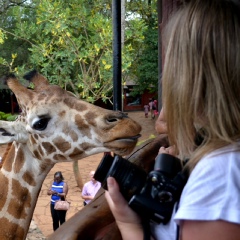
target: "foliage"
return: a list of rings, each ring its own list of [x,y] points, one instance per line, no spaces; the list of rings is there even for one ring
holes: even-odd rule
[[[13,115],[9,113],[5,113],[0,111],[0,120],[11,121],[15,121],[18,115],[15,114]]]
[[[131,94],[131,95],[135,96],[143,93],[146,89],[150,92],[156,92],[158,88],[158,28],[157,9],[156,5],[157,1],[145,1],[131,0],[129,6],[129,12],[133,13],[136,15],[141,16],[142,21],[143,20],[146,27],[143,30],[143,34],[144,40],[140,47],[138,47],[139,51],[136,60],[132,66],[131,73],[135,75],[135,79],[136,85]]]
[[[27,18],[28,22],[32,16],[31,14],[32,12],[30,8],[27,8],[28,4],[26,3],[27,1],[15,0],[17,1],[5,1],[4,10],[6,11],[2,12],[0,10],[1,18],[0,31],[5,34],[3,39],[0,33],[0,49],[1,53],[0,68],[0,76],[9,72],[16,72],[16,66],[20,66],[28,61],[28,52],[29,54],[28,48],[30,45],[26,39],[22,39],[15,35],[14,32],[15,31],[17,22],[25,21]],[[25,8],[21,7],[25,5]]]
[[[0,60],[0,75],[10,71],[15,72],[20,75],[34,68],[38,69],[42,73],[49,78],[51,83],[57,84],[68,90],[72,91],[78,96],[92,103],[100,98],[104,101],[112,99],[112,27],[111,0],[68,0],[43,0],[19,1],[18,5],[7,9],[3,15],[2,22],[0,28],[0,51],[5,53]],[[151,65],[152,76],[155,73],[155,64],[146,64],[153,60],[151,54],[155,54],[147,44],[149,21],[152,17],[151,8],[155,4],[145,0],[140,2],[136,1],[127,1],[125,38],[122,57],[122,68],[123,82],[128,78],[136,77],[143,79],[143,73],[144,69],[149,70]],[[145,85],[140,85],[147,89],[152,83],[149,72],[145,74],[144,79]],[[156,45],[155,37],[153,33],[153,44]],[[151,26],[152,31],[157,30]],[[142,71],[139,67],[140,63],[142,66]],[[150,55],[146,58],[145,54]]]
[[[136,94],[143,93],[146,88],[150,92],[156,92],[158,88],[158,46],[156,41],[158,38],[156,29],[150,28],[149,27],[145,33],[145,44],[146,46],[141,53],[137,61],[136,75],[137,77],[136,81],[137,85],[133,92]]]

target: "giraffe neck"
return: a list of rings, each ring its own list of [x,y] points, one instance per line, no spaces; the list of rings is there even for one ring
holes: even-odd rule
[[[27,234],[39,193],[43,182],[46,176],[54,164],[50,160],[45,162],[45,163],[33,157],[26,144],[18,144],[14,142],[4,160],[0,173],[0,182],[1,186],[0,195],[0,226],[3,226],[0,232],[0,240],[20,240],[25,239]]]

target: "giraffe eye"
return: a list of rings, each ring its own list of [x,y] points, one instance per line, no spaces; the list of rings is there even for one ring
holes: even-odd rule
[[[43,118],[39,120],[33,124],[33,129],[40,131],[41,131],[45,130],[47,126],[49,121],[50,121],[50,118]]]

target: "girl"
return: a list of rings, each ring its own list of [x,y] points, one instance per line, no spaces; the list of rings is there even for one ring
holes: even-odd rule
[[[152,225],[152,238],[162,240],[173,240],[177,239],[186,240],[236,240],[240,238],[240,105],[239,97],[240,87],[240,2],[236,0],[192,0],[184,3],[182,8],[172,17],[165,31],[166,43],[166,49],[164,69],[162,82],[163,86],[163,101],[164,115],[167,125],[170,144],[174,145],[180,159],[190,158],[187,165],[190,175],[182,193],[178,208],[173,214],[172,218],[168,224]],[[110,176],[108,182],[108,190],[105,195],[124,239],[138,240],[143,239],[144,233],[140,217],[129,208],[127,203],[119,192],[118,183]],[[201,136],[203,140],[199,147],[195,145],[195,137],[197,133]],[[168,149],[161,148],[159,152],[168,152]],[[177,224],[180,229],[178,237]]]

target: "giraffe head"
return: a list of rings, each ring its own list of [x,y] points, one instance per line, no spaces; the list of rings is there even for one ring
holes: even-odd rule
[[[51,159],[53,162],[77,160],[93,154],[107,151],[111,151],[119,155],[125,155],[131,152],[135,146],[141,130],[141,126],[122,113],[103,109],[78,99],[70,93],[55,85],[50,85],[45,77],[34,70],[24,77],[34,84],[34,90],[27,88],[20,83],[15,76],[11,75],[7,78],[7,84],[16,96],[19,105],[22,111],[15,122],[10,122],[0,121],[0,144],[14,141],[28,145],[28,147],[35,158],[42,159]]]

